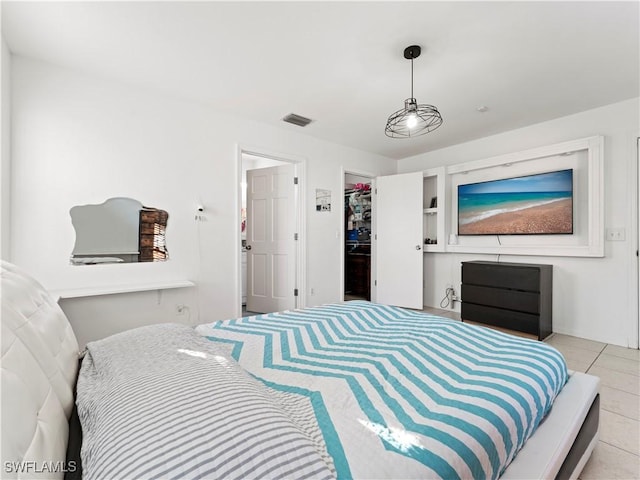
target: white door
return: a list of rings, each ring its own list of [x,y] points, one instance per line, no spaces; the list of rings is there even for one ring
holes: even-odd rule
[[[280,311],[295,308],[295,298],[294,294],[296,269],[294,232],[295,226],[295,209],[294,164],[247,171],[247,311],[264,313]]]
[[[423,179],[422,172],[377,177],[376,183],[377,193],[377,226],[376,230],[377,240],[376,256],[377,260],[377,291],[376,302],[421,310],[423,306]]]

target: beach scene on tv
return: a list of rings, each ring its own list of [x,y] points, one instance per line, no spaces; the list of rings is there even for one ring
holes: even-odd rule
[[[458,235],[557,234],[573,234],[573,169],[565,170],[458,186]]]

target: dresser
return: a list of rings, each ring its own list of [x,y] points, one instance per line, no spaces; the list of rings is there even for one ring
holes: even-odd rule
[[[461,319],[531,334],[542,340],[552,333],[552,265],[479,261],[462,262]]]

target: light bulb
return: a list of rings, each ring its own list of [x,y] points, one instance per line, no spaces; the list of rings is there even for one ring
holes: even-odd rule
[[[417,124],[417,117],[415,113],[409,116],[406,123],[407,127],[410,129],[414,128]]]

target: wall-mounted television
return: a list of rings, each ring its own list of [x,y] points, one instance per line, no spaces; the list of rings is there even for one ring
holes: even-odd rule
[[[458,235],[532,235],[573,234],[573,169],[556,171],[462,185],[458,185]]]

